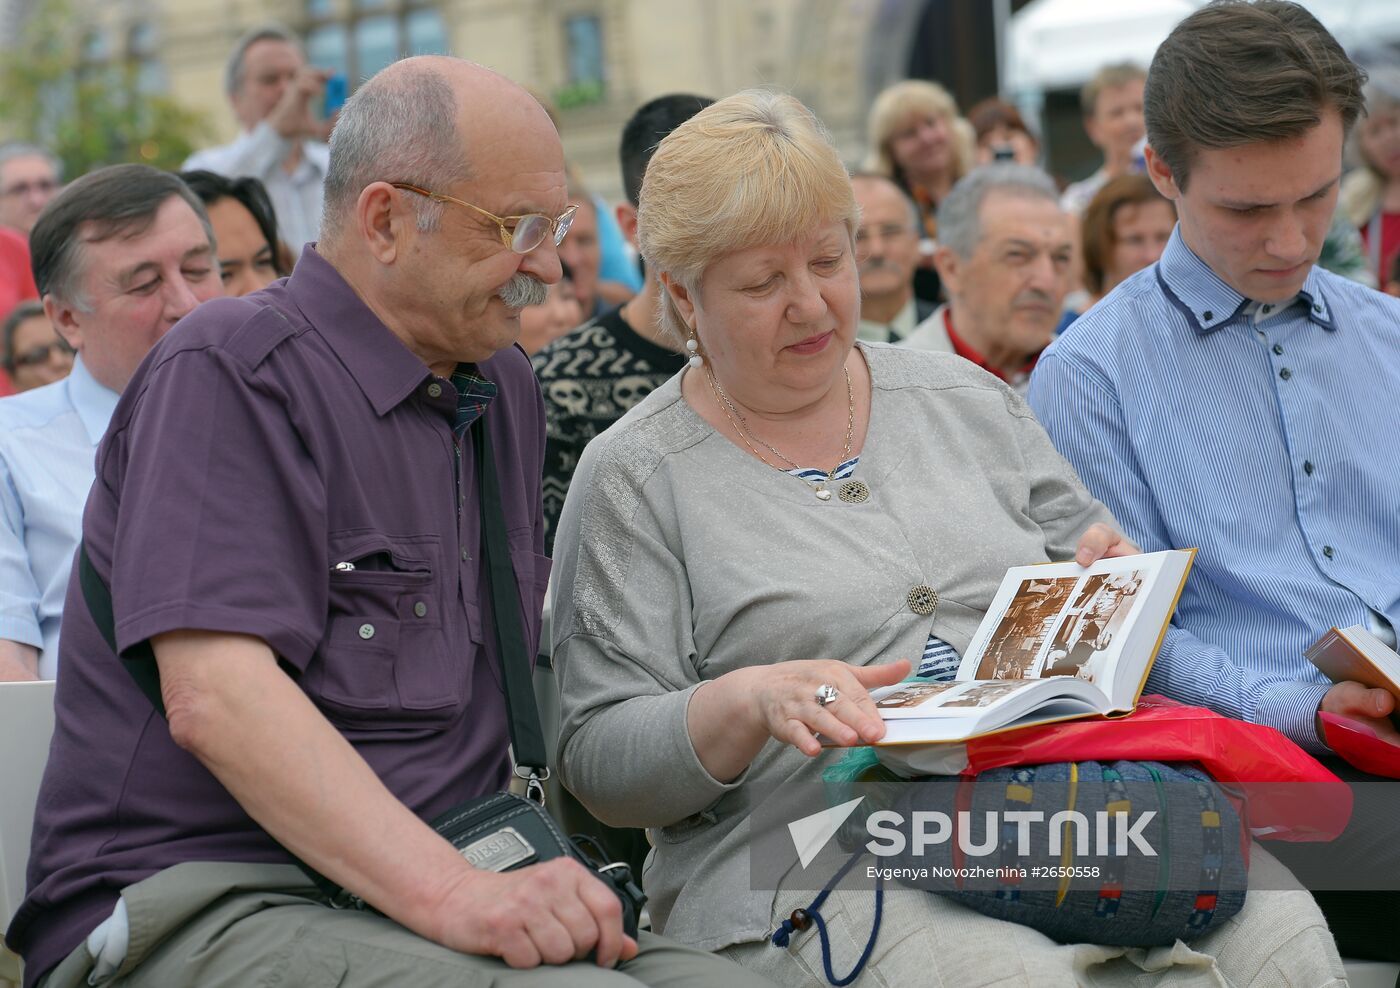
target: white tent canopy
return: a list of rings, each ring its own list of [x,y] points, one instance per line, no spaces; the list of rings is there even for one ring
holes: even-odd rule
[[[1045,91],[1079,87],[1106,63],[1133,61],[1146,67],[1159,44],[1182,18],[1203,4],[1205,0],[1120,0],[1116,4],[1105,0],[1035,0],[1012,16],[1007,47],[1005,90],[1015,99],[1032,102]],[[1400,0],[1301,0],[1348,48],[1389,44],[1400,40]]]
[[[1146,67],[1157,47],[1179,21],[1201,4],[1186,0],[1133,0],[1111,4],[1101,0],[1035,0],[1012,17],[1008,43],[1008,63],[1005,83],[1008,93],[1019,94],[1078,87],[1090,78],[1101,65],[1132,60]]]

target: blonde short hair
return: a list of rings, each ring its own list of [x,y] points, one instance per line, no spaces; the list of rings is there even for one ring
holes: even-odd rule
[[[876,96],[869,114],[869,146],[863,169],[890,176],[907,189],[909,185],[907,178],[893,159],[890,150],[893,134],[904,126],[909,118],[917,114],[939,117],[948,122],[955,149],[954,173],[951,177],[954,183],[971,170],[975,157],[975,132],[959,116],[955,101],[946,89],[936,83],[924,80],[904,80],[886,88]]]
[[[705,268],[725,254],[758,246],[784,244],[821,225],[840,220],[853,236],[859,216],[849,177],[829,134],[811,111],[790,95],[749,89],[716,102],[689,119],[661,141],[645,172],[638,207],[638,244],[651,278],[665,273],[692,293],[698,291]],[[686,337],[686,327],[668,292],[663,292],[658,319],[661,327],[678,340]]]

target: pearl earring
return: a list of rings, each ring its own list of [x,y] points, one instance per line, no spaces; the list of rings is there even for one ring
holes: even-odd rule
[[[688,362],[691,367],[696,368],[702,367],[704,363],[704,359],[699,353],[699,343],[692,329],[692,334],[685,340],[685,347],[689,354]]]

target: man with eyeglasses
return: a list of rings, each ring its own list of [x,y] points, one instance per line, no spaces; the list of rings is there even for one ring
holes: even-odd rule
[[[6,353],[20,380],[18,360],[43,352],[45,363],[72,361],[71,373],[55,382],[0,400],[0,681],[56,677],[71,563],[80,535],[83,508],[94,479],[94,453],[122,392],[151,345],[201,301],[222,294],[211,234],[201,201],[176,177],[141,164],[102,168],[72,183],[50,204],[30,234],[35,276],[48,326],[64,340],[16,346],[18,325],[6,328]]]
[[[14,230],[27,237],[45,206],[57,193],[60,187],[60,163],[54,156],[42,148],[30,144],[10,143],[0,147],[0,225]]]
[[[852,176],[852,187],[860,213],[860,224],[856,233],[856,252],[859,269],[861,297],[861,316],[858,333],[860,339],[878,342],[898,342],[909,336],[921,322],[932,314],[935,305],[914,297],[913,278],[919,259],[921,225],[916,205],[903,190],[887,176],[874,173],[857,173]]]
[[[464,800],[500,790],[512,776],[477,473],[478,441],[497,468],[505,541],[515,577],[504,591],[523,614],[526,663],[535,653],[550,561],[544,556],[541,496],[544,418],[539,388],[517,340],[520,310],[561,277],[556,248],[570,224],[562,146],[545,112],[525,90],[474,63],[430,55],[397,62],[367,82],[345,106],[332,139],[322,231],[286,281],[202,307],[157,345],[129,386],[102,449],[82,536],[94,573],[110,587],[117,649],[151,643],[168,721],[157,717],[86,610],[79,585],[70,589],[56,732],[39,801],[27,896],[5,938],[47,988],[73,988],[114,978],[133,988],[187,984],[576,986],[759,984],[729,962],[651,937],[623,934],[618,898],[583,867],[564,857],[503,873],[477,869],[424,823]],[[334,910],[282,848],[375,908]]]

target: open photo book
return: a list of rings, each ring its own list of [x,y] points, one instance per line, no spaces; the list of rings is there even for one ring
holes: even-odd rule
[[[882,745],[957,741],[1000,730],[1072,718],[1131,712],[1138,701],[1194,560],[1194,548],[1103,559],[1086,568],[1072,562],[1015,567],[1008,571],[961,661],[955,681],[904,683],[871,691],[888,730]]]

